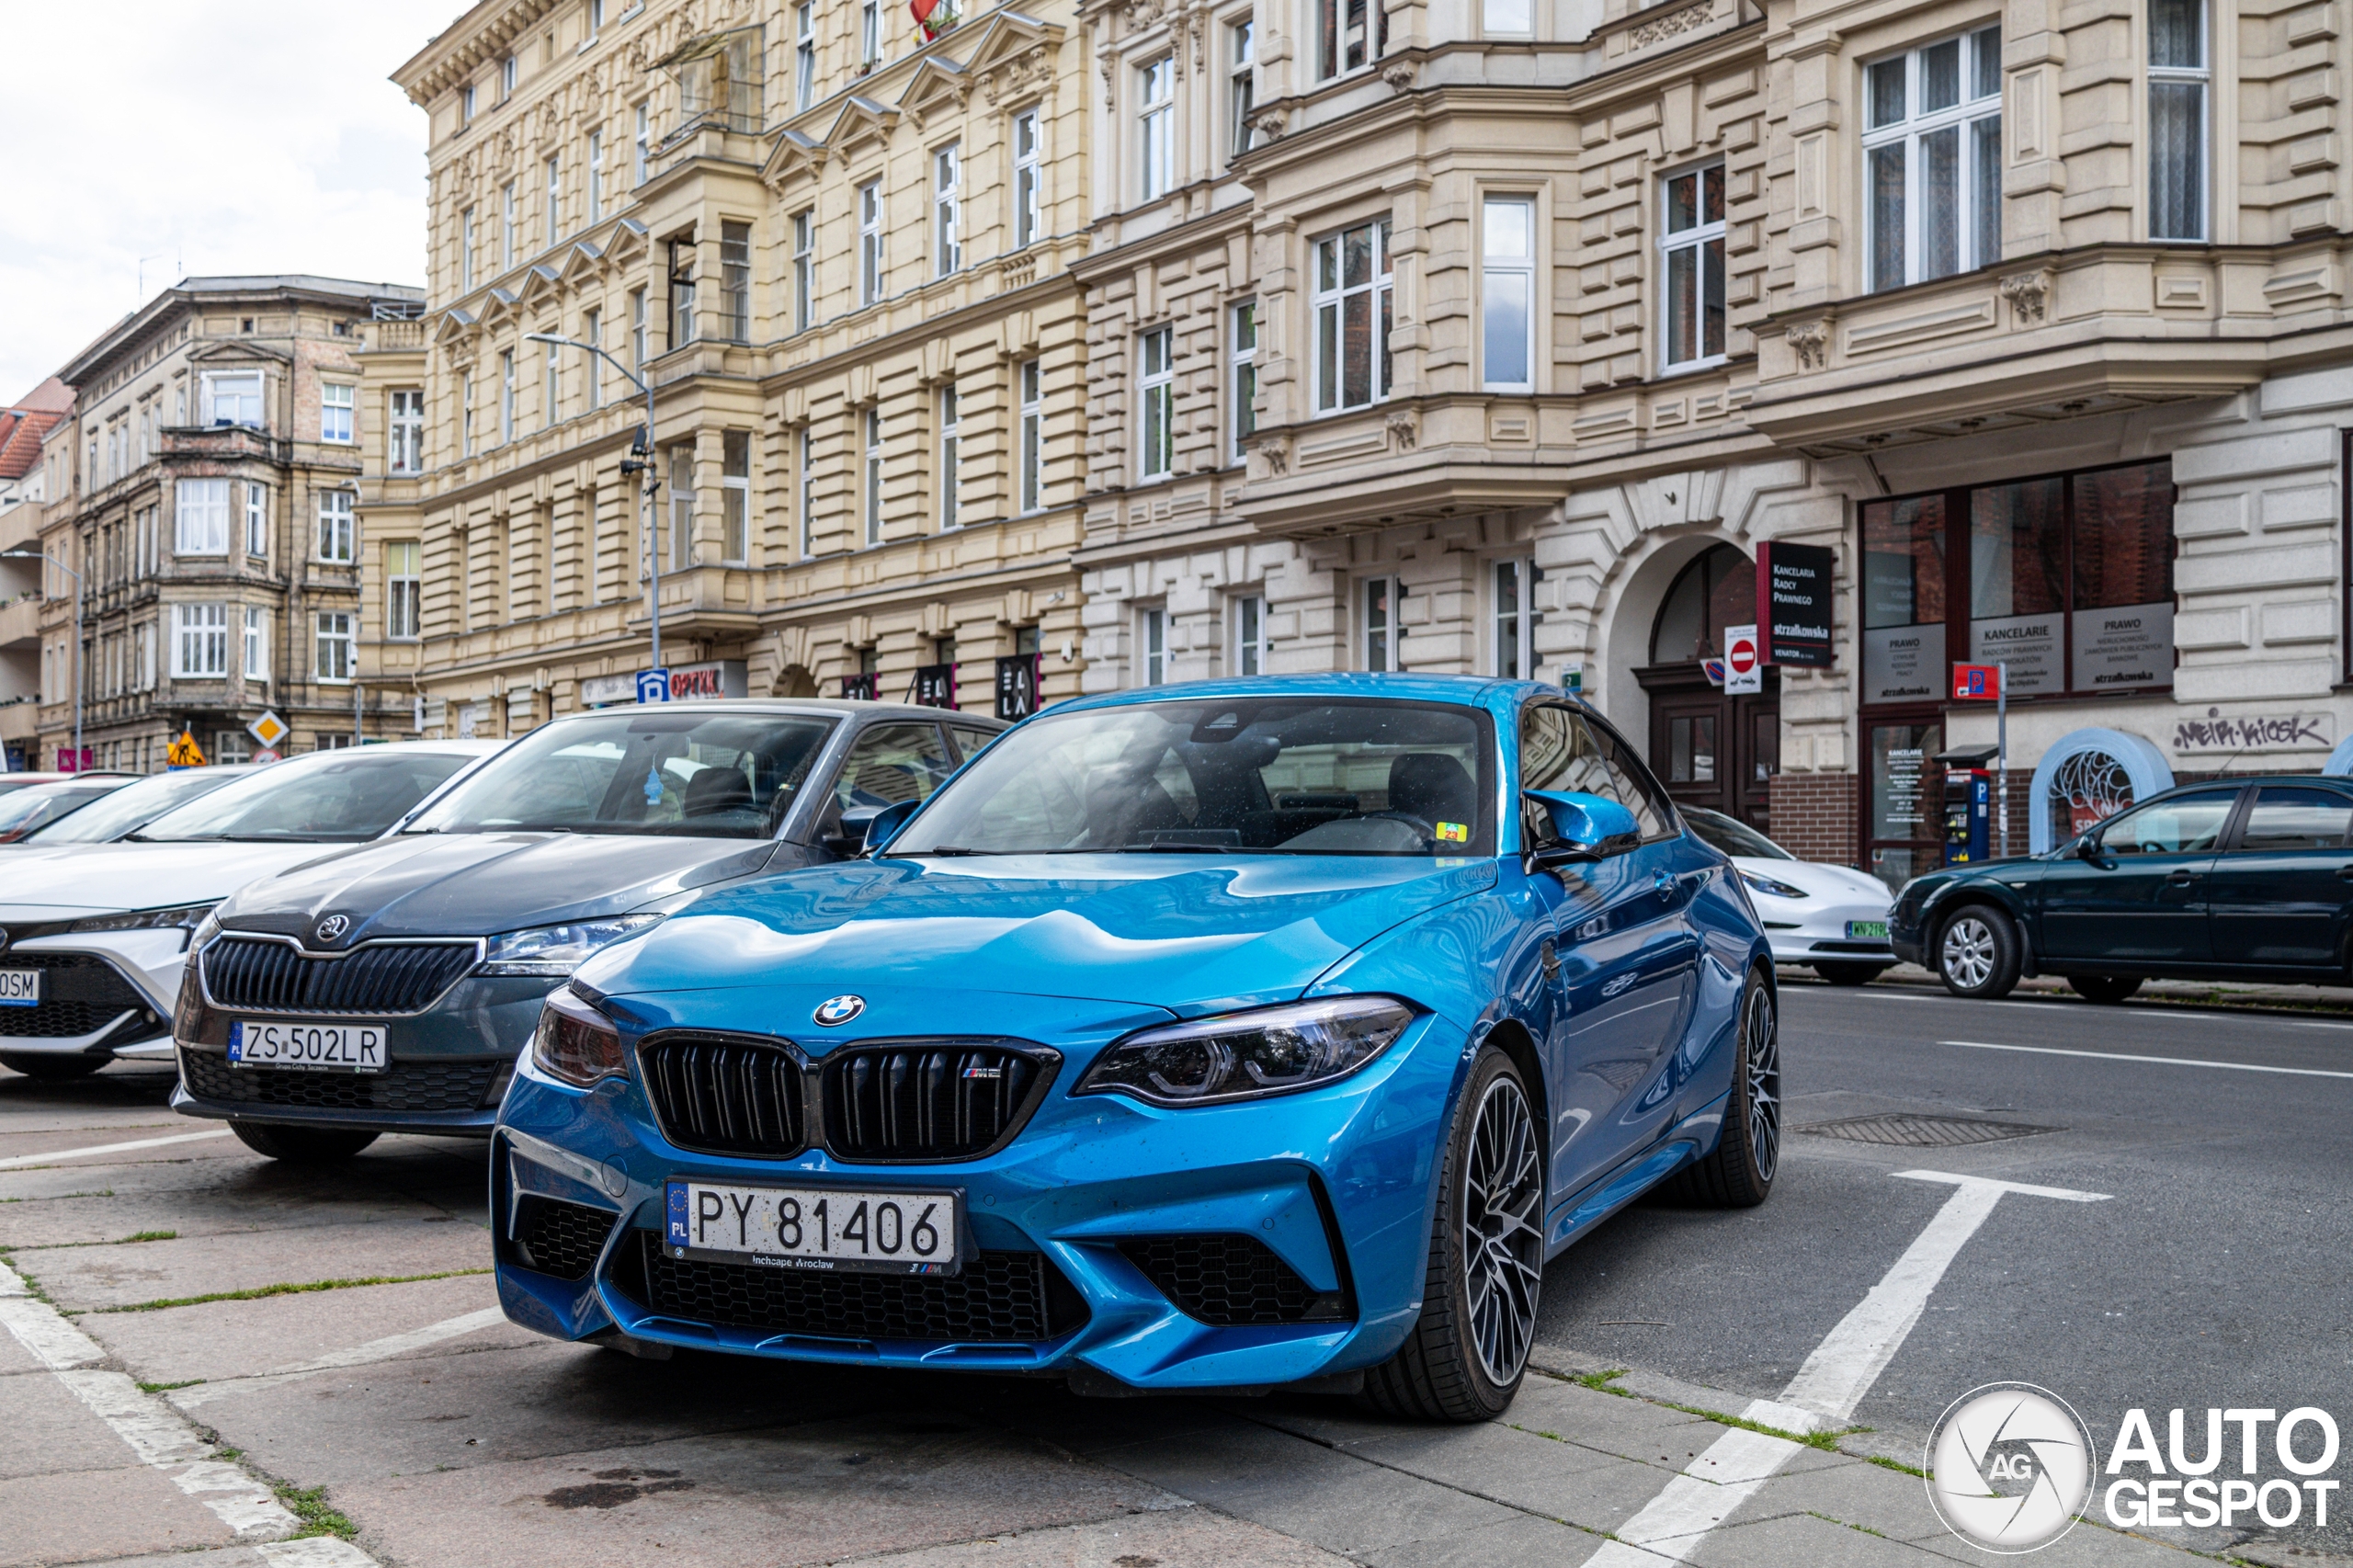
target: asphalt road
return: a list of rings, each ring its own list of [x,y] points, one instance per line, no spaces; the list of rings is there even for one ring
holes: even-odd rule
[[[2194,1449],[2205,1407],[2319,1405],[2353,1421],[2353,1303],[2343,1285],[2353,1022],[2052,1000],[1972,1005],[1905,986],[1842,992],[1794,979],[1784,989],[1785,1087],[1794,1128],[1903,1114],[2032,1130],[1994,1141],[1924,1148],[1795,1132],[1772,1200],[1732,1215],[1646,1203],[1618,1217],[1548,1270],[1539,1365],[1506,1425],[1470,1429],[1399,1428],[1332,1399],[1081,1401],[1052,1383],[830,1371],[687,1355],[662,1364],[548,1342],[496,1320],[477,1152],[466,1144],[389,1138],[337,1173],[288,1171],[162,1109],[165,1075],[120,1066],[78,1085],[0,1080],[0,1564],[163,1560],[216,1568],[268,1563],[790,1563],[1207,1565],[1706,1563],[1983,1563],[1939,1526],[1913,1476],[1861,1461],[1874,1452],[1918,1464],[1921,1437],[1952,1398],[1990,1380],[2035,1381],[2073,1402],[2106,1449],[2127,1406],[2191,1410]],[[1614,1540],[1727,1432],[1698,1415],[1779,1396],[1808,1356],[1888,1275],[1955,1189],[1897,1174],[1922,1169],[2111,1195],[2095,1205],[2009,1194],[1960,1249],[1834,1453],[1804,1448],[1699,1540],[1631,1557]],[[2178,1546],[2302,1564],[2353,1540],[2336,1513],[2328,1528],[2075,1532],[2038,1563],[2188,1563]],[[248,1543],[285,1530],[204,1487],[285,1485],[286,1507],[354,1535],[302,1559]],[[1564,1380],[1606,1368],[1643,1399],[1616,1398]],[[166,1426],[199,1446],[156,1457]]]

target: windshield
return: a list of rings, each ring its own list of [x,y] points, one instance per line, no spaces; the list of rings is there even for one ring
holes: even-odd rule
[[[1033,720],[1003,735],[947,785],[887,852],[898,855],[1119,852],[1270,853],[1306,855],[1493,855],[1493,739],[1485,713],[1456,705],[1320,699],[1222,698],[1124,705]]]
[[[538,831],[756,838],[773,837],[805,782],[835,721],[813,716],[634,710],[551,723],[510,745],[483,770],[410,827],[411,833]]]
[[[1787,860],[1796,858],[1749,825],[1725,814],[1704,809],[1686,806],[1680,812],[1692,831],[1705,842],[1727,856]]]
[[[22,834],[75,812],[94,801],[123,789],[128,781],[115,777],[84,782],[52,784],[0,796],[0,833]]]
[[[174,808],[216,790],[253,771],[249,767],[189,768],[141,778],[84,808],[28,835],[27,842],[43,845],[108,842]]]
[[[275,764],[161,816],[130,836],[138,842],[213,840],[358,842],[379,836],[434,790],[474,758],[473,753],[371,746],[313,754]]]

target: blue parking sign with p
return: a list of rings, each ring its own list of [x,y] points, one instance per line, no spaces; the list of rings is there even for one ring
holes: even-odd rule
[[[666,702],[670,699],[669,672],[666,666],[637,672],[636,679],[636,700],[642,703]]]

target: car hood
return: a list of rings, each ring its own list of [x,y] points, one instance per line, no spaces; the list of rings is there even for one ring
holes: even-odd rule
[[[834,993],[927,991],[950,1000],[961,991],[1055,996],[1163,1006],[1186,1016],[1295,996],[1340,959],[1399,924],[1495,884],[1495,862],[1396,858],[1074,855],[855,862],[797,871],[710,893],[644,937],[589,960],[576,977],[581,984],[611,996],[729,987],[778,987],[820,998]]]
[[[220,913],[224,926],[308,937],[325,915],[343,915],[351,922],[344,945],[376,937],[478,936],[636,911],[701,886],[762,870],[780,846],[778,841],[654,835],[602,835],[532,833],[405,835],[372,843],[248,886]]]
[[[1744,870],[1794,886],[1810,895],[1849,902],[1876,902],[1881,908],[1893,902],[1893,892],[1882,880],[1867,873],[1834,864],[1749,857],[1733,857],[1734,865]],[[1751,889],[1758,896],[1772,897]]]
[[[105,913],[199,904],[222,900],[247,882],[336,852],[342,846],[331,844],[188,841],[81,845],[67,853],[28,852],[0,861],[0,926],[13,919],[29,924],[82,917]]]

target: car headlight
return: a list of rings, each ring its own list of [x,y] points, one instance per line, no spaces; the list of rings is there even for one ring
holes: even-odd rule
[[[532,1038],[531,1055],[534,1065],[557,1079],[582,1087],[627,1071],[618,1030],[608,1020],[567,988],[560,988],[548,995]]]
[[[92,917],[75,921],[69,928],[71,933],[108,932],[142,929],[199,928],[205,923],[220,901],[210,903]]]
[[[1810,896],[1804,890],[1769,877],[1743,869],[1739,873],[1743,882],[1755,891],[1768,895],[1789,900],[1802,900]]]
[[[658,915],[638,915],[530,928],[490,937],[484,961],[479,972],[485,975],[566,976],[574,972],[590,955],[608,944],[648,928],[664,917]]]
[[[1363,1068],[1402,1035],[1416,1016],[1410,1006],[1383,995],[1330,998],[1234,1013],[1145,1030],[1112,1043],[1089,1069],[1073,1093],[1125,1093],[1155,1105],[1184,1106],[1217,1103],[1295,1091],[1333,1082]]]

